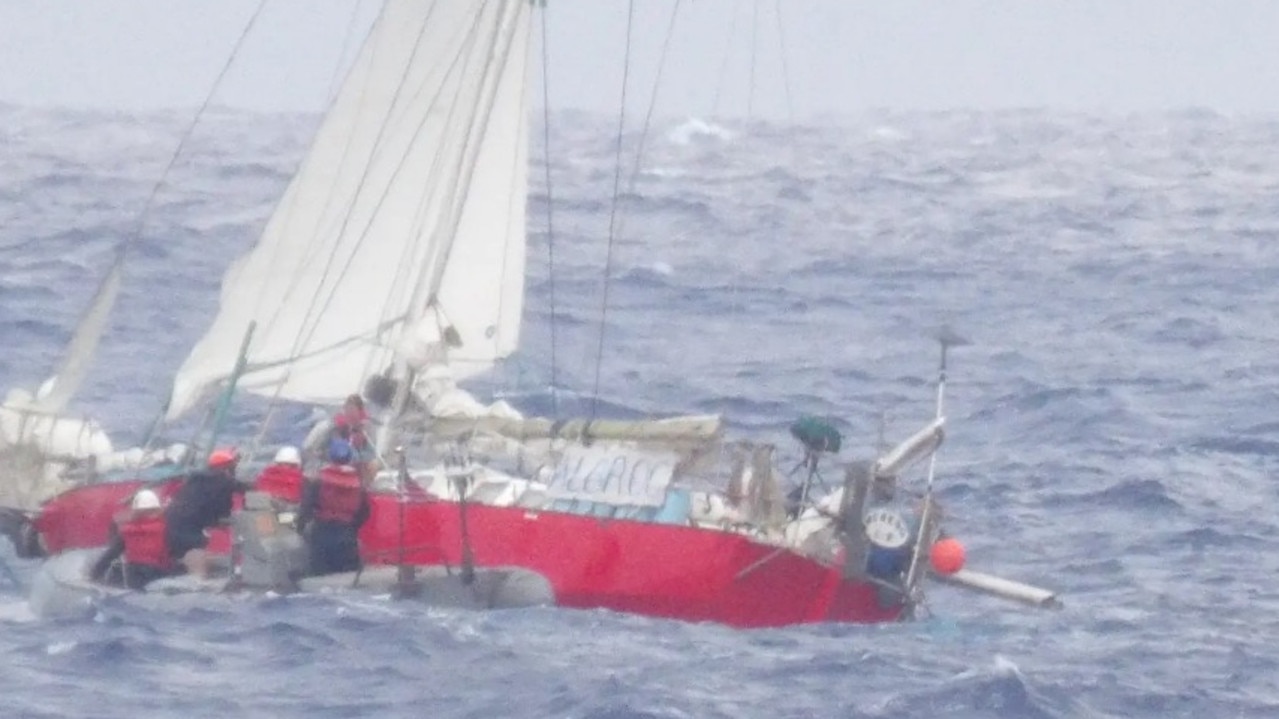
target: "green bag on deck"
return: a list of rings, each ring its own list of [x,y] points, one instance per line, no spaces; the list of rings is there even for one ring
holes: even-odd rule
[[[790,433],[808,449],[813,452],[827,452],[836,453],[840,450],[842,439],[840,432],[827,420],[815,417],[806,416],[799,419],[790,426]]]

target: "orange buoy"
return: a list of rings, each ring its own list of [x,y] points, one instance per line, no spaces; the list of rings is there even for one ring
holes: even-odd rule
[[[963,544],[953,538],[947,537],[939,540],[932,544],[930,551],[930,559],[933,569],[938,573],[944,575],[954,574],[963,568],[965,561],[965,550]]]

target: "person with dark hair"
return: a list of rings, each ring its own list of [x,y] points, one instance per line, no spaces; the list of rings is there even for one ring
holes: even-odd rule
[[[334,417],[334,432],[333,436],[346,440],[359,458],[367,451],[370,445],[367,429],[367,425],[369,418],[362,399],[357,393],[347,396],[341,411]]]
[[[185,480],[165,510],[165,538],[171,558],[184,564],[189,572],[203,579],[210,577],[210,564],[206,549],[208,542],[206,531],[229,519],[234,505],[234,495],[252,488],[238,483],[235,474],[239,459],[238,452],[232,448],[221,448],[212,452],[208,458],[207,469],[193,472]]]
[[[371,482],[378,469],[376,453],[370,434],[369,422],[370,418],[362,398],[357,394],[351,394],[346,399],[342,409],[334,416],[329,440],[337,439],[344,440],[350,445],[353,455],[351,463],[360,473],[365,482]]]
[[[317,479],[308,481],[304,489],[296,525],[308,545],[311,575],[319,575],[359,570],[362,565],[359,554],[358,531],[370,515],[370,503],[359,469],[353,465],[357,457],[347,440],[336,437],[330,441],[328,456],[329,461],[321,470]]]

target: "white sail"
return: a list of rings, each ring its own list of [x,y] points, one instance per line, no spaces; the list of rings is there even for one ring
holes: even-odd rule
[[[462,344],[448,351],[455,378],[475,374],[516,348],[522,311],[527,181],[527,65],[530,8],[527,0],[390,0],[383,8],[301,166],[255,247],[231,266],[224,277],[219,314],[182,365],[175,379],[168,417],[178,417],[218,388],[229,375],[249,323],[257,323],[238,388],[260,395],[314,403],[335,403],[360,388],[365,378],[390,366],[407,325],[416,333],[453,328]]]
[[[86,374],[100,339],[105,330],[121,286],[125,252],[121,250],[100,285],[86,313],[81,319],[55,374],[44,382],[36,396],[36,408],[44,413],[57,414],[63,409],[79,388]]]
[[[0,406],[0,504],[6,507],[32,508],[64,487],[58,476],[64,462],[105,455],[113,451],[112,443],[103,429],[93,419],[63,415],[63,411],[82,383],[109,319],[121,286],[124,254],[122,249],[99,286],[87,310],[78,323],[70,342],[55,373],[42,384],[35,396],[25,389],[10,389]]]

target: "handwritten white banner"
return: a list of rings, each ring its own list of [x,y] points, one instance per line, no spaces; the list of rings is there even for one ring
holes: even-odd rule
[[[673,452],[634,449],[596,444],[588,447],[574,445],[567,448],[548,485],[547,496],[552,499],[582,500],[622,506],[662,506],[665,502],[667,489],[670,485],[679,456]]]

